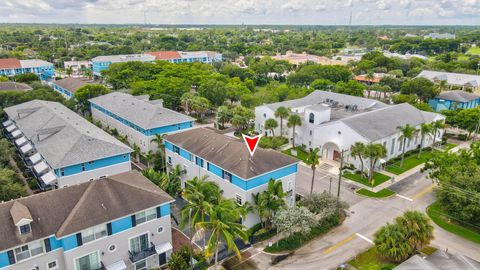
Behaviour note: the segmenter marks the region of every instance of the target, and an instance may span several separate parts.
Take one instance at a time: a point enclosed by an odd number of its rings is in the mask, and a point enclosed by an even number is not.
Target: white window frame
[[[47,263],[46,265],[48,270],[58,269],[59,268],[58,264],[58,260],[54,260],[54,261],[47,262]],[[55,263],[55,266],[54,267],[50,267],[49,264],[51,263]]]
[[[235,196],[235,202],[236,204],[241,206],[242,204],[243,206],[243,197],[240,195],[236,193]],[[240,203],[239,204],[238,199],[240,199]]]
[[[143,262],[145,263],[145,267],[143,268],[139,268],[142,269],[148,269],[148,264],[147,259],[143,259],[143,260],[138,261],[134,263],[133,262],[134,270],[138,270],[137,265],[138,263]]]
[[[85,244],[93,242],[100,239],[104,238],[108,236],[108,230],[106,224],[102,224],[92,227],[89,228],[82,231],[81,232],[82,239],[82,243]],[[86,242],[85,238],[88,236],[92,236],[94,238],[91,240],[87,240]],[[101,235],[102,232],[105,232],[105,235]]]
[[[26,224],[18,226],[19,231],[20,235],[24,235],[32,233],[31,232],[31,226],[29,222],[28,224]],[[29,231],[27,233],[23,233],[22,234],[21,227],[25,227],[23,226],[27,226],[29,227]]]
[[[13,249],[14,253],[15,259],[17,263],[23,261],[40,256],[44,254],[45,252],[44,240],[39,240],[37,241],[31,242],[27,244],[19,246]],[[37,254],[32,255],[32,250],[31,246],[35,244],[39,244],[41,246],[42,250],[42,252]],[[28,252],[28,257],[24,258],[20,260],[18,259],[17,255],[21,253],[25,253]],[[17,253],[16,249],[21,249],[26,246],[27,248],[27,250],[23,251]]]
[[[154,208],[152,208],[141,211],[136,213],[135,216],[136,225],[138,226],[139,225],[157,219],[157,212],[156,207]],[[139,222],[139,219],[145,219],[145,221],[143,221]],[[138,216],[140,215],[144,215],[144,217],[140,218]],[[153,211],[153,215],[152,213]],[[148,213],[149,212],[151,213]]]
[[[98,261],[100,266],[101,264],[100,254],[99,250],[95,250],[95,251],[87,253],[73,259],[74,266],[75,270],[81,270],[77,268],[77,264],[76,262],[77,260],[86,256],[88,256],[94,253],[98,253],[97,254]]]

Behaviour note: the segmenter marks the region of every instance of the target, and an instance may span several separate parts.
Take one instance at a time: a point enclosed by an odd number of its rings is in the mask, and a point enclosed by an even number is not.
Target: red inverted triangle
[[[260,140],[260,137],[263,135],[252,136],[254,137],[250,136],[243,134],[242,135],[244,140],[251,155],[252,157],[257,147]]]

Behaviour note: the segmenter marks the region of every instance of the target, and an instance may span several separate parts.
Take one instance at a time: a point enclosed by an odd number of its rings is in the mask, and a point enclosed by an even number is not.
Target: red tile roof
[[[21,64],[19,60],[15,58],[3,58],[5,59],[0,59],[0,69],[6,69],[17,68],[21,68]]]
[[[379,77],[375,77],[372,79],[366,77],[366,75],[359,75],[354,77],[354,80],[359,81],[375,83],[379,83],[380,82],[380,78]]]
[[[155,56],[156,59],[159,60],[164,60],[177,59],[182,58],[180,54],[176,51],[159,51],[155,52],[146,52],[146,54],[149,54]]]

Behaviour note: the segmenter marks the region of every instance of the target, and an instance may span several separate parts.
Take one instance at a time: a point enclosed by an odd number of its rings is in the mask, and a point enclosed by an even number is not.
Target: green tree
[[[432,127],[431,125],[427,123],[422,123],[424,124],[421,124],[419,132],[420,132],[421,138],[420,147],[419,152],[417,157],[419,158],[422,152],[425,139],[428,135],[432,134]]]
[[[21,197],[26,196],[26,191],[23,185],[19,183],[16,174],[16,172],[10,169],[6,168],[0,168],[0,201],[7,201]]]
[[[254,201],[251,207],[259,216],[263,228],[266,228],[270,226],[271,219],[278,210],[285,206],[285,193],[283,189],[282,181],[275,181],[274,179],[270,179],[267,186],[266,190],[262,192],[252,194],[253,200]]]
[[[320,149],[318,148],[310,148],[308,153],[307,154],[306,158],[305,163],[311,167],[312,171],[312,176],[311,183],[310,194],[314,193],[313,192],[315,176],[316,168],[319,164],[320,163],[319,158],[319,153]]]
[[[111,92],[108,88],[102,85],[96,84],[89,84],[81,87],[74,93],[74,97],[77,102],[78,107],[81,112],[86,112],[89,108],[89,102],[88,100],[95,97],[107,94]]]
[[[404,231],[405,236],[405,240],[412,246],[415,252],[419,253],[425,246],[429,244],[434,237],[433,232],[434,228],[431,224],[430,220],[424,213],[416,211],[407,211],[401,216],[396,218],[395,221]]]
[[[23,74],[19,74],[14,76],[14,80],[17,82],[30,83],[35,81],[39,81],[39,77],[36,74],[32,73],[25,73]]]
[[[276,227],[278,232],[285,238],[289,236],[294,233],[307,234],[311,231],[312,227],[318,224],[317,220],[315,219],[315,215],[311,212],[305,207],[301,206],[295,206],[288,208],[284,208],[275,215],[273,219],[273,223],[274,227]]]
[[[278,127],[278,123],[274,118],[270,118],[265,121],[265,129],[270,130],[272,132],[272,136],[275,136],[274,130]]]
[[[217,110],[217,121],[221,122],[220,123],[220,126],[222,129],[225,128],[225,123],[227,123],[231,121],[233,116],[233,112],[226,106],[219,106]]]
[[[417,131],[415,127],[413,127],[408,124],[404,125],[406,126],[398,126],[397,128],[401,133],[402,134],[400,138],[402,141],[402,155],[401,160],[400,167],[403,167],[405,151],[407,142],[408,141],[406,140],[411,141],[413,137]]]
[[[431,99],[438,95],[439,91],[434,88],[434,84],[429,80],[425,78],[419,77],[420,78],[415,78],[411,80],[407,81],[404,82],[401,87],[401,93],[404,94],[416,94],[420,100],[424,101],[422,102],[428,102],[430,98]]]
[[[0,166],[3,167],[7,166],[8,162],[9,163],[12,153],[13,153],[11,145],[7,139],[3,138],[1,139],[0,140]]]
[[[432,145],[435,146],[436,142],[436,139],[438,135],[439,130],[443,129],[445,128],[445,124],[444,124],[443,120],[438,120],[431,123],[433,131],[433,141]],[[433,152],[433,147],[432,150]]]
[[[396,224],[387,223],[387,224],[379,229],[374,235],[374,243],[376,248],[380,254],[385,257],[391,261],[396,263],[401,262],[405,260],[411,255],[414,248],[406,240],[405,230],[401,227]]]
[[[274,115],[276,116],[274,117],[280,118],[280,136],[282,136],[284,135],[283,128],[283,120],[287,118],[290,114],[290,110],[288,108],[281,106],[277,108]]]
[[[352,156],[359,159],[361,166],[360,170],[361,174],[364,174],[365,169],[364,168],[364,162],[363,157],[364,159],[365,151],[366,147],[364,143],[360,142],[355,142],[351,147],[350,152],[351,156]]]
[[[386,157],[387,153],[387,151],[383,145],[381,144],[367,144],[365,148],[365,157],[368,158],[369,162],[369,170],[368,179],[372,186],[374,184],[374,180],[375,166],[377,163],[379,159]]]
[[[295,130],[296,126],[301,126],[302,124],[300,116],[296,114],[291,114],[288,119],[287,126],[290,128],[292,128],[292,144],[294,148],[295,146]]]
[[[151,164],[154,159],[154,152],[151,150],[149,151],[144,155],[147,161],[147,168],[150,168],[151,166]]]

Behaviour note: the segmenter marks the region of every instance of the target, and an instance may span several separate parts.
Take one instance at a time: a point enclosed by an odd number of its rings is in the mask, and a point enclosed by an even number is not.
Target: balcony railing
[[[154,243],[150,243],[150,247],[147,248],[138,252],[133,252],[129,250],[129,258],[132,263],[142,260],[155,254],[155,245],[152,244]]]

